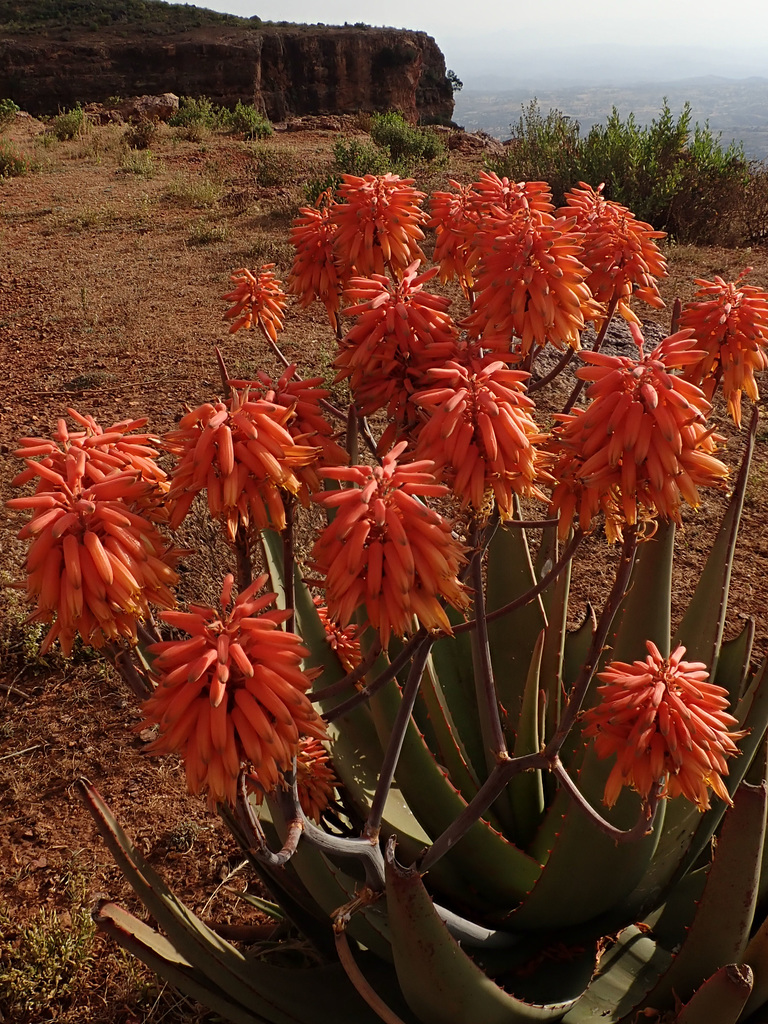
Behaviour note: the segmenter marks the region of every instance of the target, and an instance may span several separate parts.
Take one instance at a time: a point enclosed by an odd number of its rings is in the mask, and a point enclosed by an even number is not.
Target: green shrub
[[[0,101],[0,130],[15,119],[16,114],[21,110],[18,105],[8,98],[2,98]]]
[[[193,125],[200,125],[211,130],[220,124],[220,110],[205,96],[196,97],[181,96],[178,111],[172,115],[168,122],[170,126],[187,128]]]
[[[64,111],[54,118],[51,124],[51,131],[59,141],[64,141],[82,137],[90,131],[92,126],[82,107],[78,105],[68,111]]]
[[[0,139],[0,178],[13,177],[23,175],[32,169],[31,163],[27,157],[19,152],[12,144],[3,139]]]
[[[580,168],[582,141],[579,135],[579,123],[556,110],[551,110],[545,115],[541,111],[535,98],[522,112],[517,124],[511,126],[512,139],[505,152],[486,161],[487,168],[514,181],[533,180],[543,180],[550,183],[555,203],[559,205],[563,202],[564,193],[580,180],[592,181],[589,177],[585,178]]]
[[[299,165],[295,152],[288,149],[255,145],[252,150],[253,160],[252,169],[258,185],[265,187],[271,187],[283,185],[296,179],[299,172]]]
[[[605,182],[605,196],[628,207],[640,219],[686,243],[711,244],[735,244],[741,210],[745,203],[749,176],[742,148],[734,145],[724,147],[707,125],[691,124],[691,107],[687,102],[676,118],[665,99],[660,114],[648,125],[639,125],[632,114],[623,120],[615,107],[604,125],[595,125],[584,139],[577,122],[554,109],[543,115],[535,99],[522,113],[504,155],[486,160],[487,168],[513,180],[545,180],[550,183],[555,204],[560,205],[566,192],[581,180],[594,185]]]
[[[392,170],[392,162],[388,153],[370,143],[356,139],[338,139],[333,146],[334,168],[338,175],[345,173],[360,176],[367,174],[383,174]],[[318,194],[326,189],[320,187]]]
[[[119,169],[126,173],[132,173],[148,179],[154,177],[158,169],[157,161],[150,149],[138,149],[134,148],[127,151],[123,156],[120,161]]]
[[[401,114],[395,111],[372,115],[370,135],[376,145],[387,150],[394,162],[406,161],[410,163],[431,162],[445,154],[445,148],[440,140],[434,133],[427,130],[416,128],[409,124]]]
[[[146,118],[142,118],[128,126],[124,134],[124,139],[126,143],[131,149],[138,150],[146,150],[150,148],[158,132],[158,123],[152,119]]]
[[[262,139],[270,136],[273,132],[270,122],[251,105],[244,104],[238,101],[234,110],[221,110],[221,125],[233,133],[242,133],[246,139]]]

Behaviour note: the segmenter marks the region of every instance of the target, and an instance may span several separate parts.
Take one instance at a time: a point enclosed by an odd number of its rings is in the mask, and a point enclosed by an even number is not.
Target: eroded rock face
[[[444,57],[434,40],[425,33],[373,28],[273,28],[254,29],[206,28],[174,36],[119,36],[113,32],[70,34],[70,39],[12,35],[0,40],[0,93],[34,114],[55,113],[59,108],[141,94],[206,95],[217,104],[253,103],[272,120],[281,121],[291,116],[350,113],[397,109],[413,121],[450,122],[453,110],[453,93],[445,75]]]

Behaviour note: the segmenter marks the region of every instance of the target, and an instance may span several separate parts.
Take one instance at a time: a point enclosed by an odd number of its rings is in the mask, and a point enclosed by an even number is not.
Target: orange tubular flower
[[[383,408],[387,409],[390,426],[382,437],[381,447],[385,448],[393,439],[395,431],[409,428],[417,419],[411,399],[414,390],[422,384],[424,371],[428,366],[440,365],[455,353],[457,330],[448,312],[450,300],[423,291],[423,285],[437,273],[436,267],[418,275],[418,260],[406,269],[401,280],[393,284],[386,277],[377,275],[370,279],[353,277],[345,293],[346,298],[357,304],[344,309],[344,315],[357,317],[357,322],[341,341],[341,351],[333,363],[339,371],[336,380],[350,379],[350,387],[363,414],[369,415]]]
[[[389,173],[382,176],[367,175],[360,177],[344,174],[337,193],[345,201],[334,206],[334,218],[338,226],[336,241],[337,250],[345,266],[363,276],[384,275],[388,265],[398,277],[416,260],[424,260],[424,255],[418,244],[425,238],[421,225],[427,221],[427,215],[419,206],[425,194],[412,188],[413,179],[401,179],[396,175]]]
[[[699,350],[703,350],[700,361],[690,366],[686,374],[688,379],[700,384],[710,399],[718,383],[721,378],[730,415],[737,426],[741,426],[741,400],[742,390],[755,403],[759,396],[754,374],[768,367],[768,293],[756,287],[740,284],[751,268],[747,268],[735,282],[726,282],[718,275],[713,282],[700,279],[694,281],[699,287],[694,301],[684,305],[679,326],[693,330]]]
[[[653,517],[658,514],[679,524],[681,499],[695,508],[699,503],[698,486],[722,486],[729,470],[713,454],[716,439],[704,422],[711,406],[700,388],[670,371],[698,362],[701,353],[694,349],[690,331],[681,331],[663,340],[649,355],[643,356],[643,338],[635,324],[629,324],[640,352],[638,360],[593,352],[581,352],[581,358],[590,365],[577,370],[577,376],[593,382],[586,392],[592,402],[584,412],[559,417],[560,423],[553,432],[551,449],[558,456],[576,460],[572,475],[580,486],[587,489],[588,506],[608,500],[627,524],[637,522],[638,505]],[[561,514],[561,535],[566,534],[578,502],[568,479],[567,466],[560,467],[567,470],[552,494],[552,510]],[[621,537],[620,526],[614,527],[614,537]]]
[[[267,580],[267,575],[259,577],[231,603],[234,578],[230,573],[223,582],[219,609],[191,605],[189,612],[166,612],[162,616],[169,624],[190,634],[190,639],[161,642],[150,646],[151,672],[159,685],[143,706],[145,718],[140,727],[158,724],[160,734],[146,749],[159,753],[179,752],[185,762],[188,786],[192,793],[207,791],[210,806],[220,802],[235,803],[237,776],[243,763],[248,763],[264,791],[273,791],[279,780],[278,772],[289,769],[303,735],[324,739],[326,730],[305,692],[311,681],[301,669],[302,659],[308,654],[297,635],[278,628],[291,613],[266,609],[276,601],[274,592],[256,596]]]
[[[157,464],[159,438],[147,433],[132,434],[146,425],[147,418],[120,421],[105,429],[90,415],[83,415],[70,407],[66,412],[84,429],[77,431],[70,430],[65,419],[60,418],[52,438],[27,437],[20,440],[21,448],[14,453],[18,458],[34,458],[42,456],[47,466],[62,470],[67,454],[83,450],[86,454],[83,482],[87,484],[97,483],[116,471],[131,471],[147,485],[133,500],[149,518],[161,520],[168,517],[161,505],[169,487],[167,475]],[[36,468],[31,466],[16,477],[14,484],[22,485],[38,476]]]
[[[595,737],[595,748],[599,757],[606,758],[616,754],[617,759],[605,786],[604,801],[609,807],[615,803],[623,786],[630,785],[645,801],[660,786],[660,797],[683,796],[697,805],[702,812],[710,808],[709,789],[728,804],[733,803],[721,778],[729,773],[726,758],[740,752],[734,742],[746,735],[746,731],[731,731],[738,721],[727,712],[729,698],[726,689],[708,682],[709,674],[704,663],[682,661],[686,648],[679,645],[669,658],[664,658],[653,642],[647,641],[648,657],[631,663],[613,662],[598,676],[604,684],[597,689],[602,698],[600,704],[585,713],[584,737]]]
[[[26,561],[28,599],[37,603],[29,621],[54,621],[40,649],[43,654],[58,636],[64,656],[69,656],[78,631],[86,644],[98,647],[121,636],[136,640],[136,621],[149,615],[149,603],[168,608],[176,603],[170,587],[179,580],[173,568],[179,554],[168,547],[150,520],[131,509],[147,494],[148,486],[135,469],[111,468],[107,475],[89,465],[89,449],[75,445],[68,451],[39,451],[46,456],[39,464],[27,459],[28,468],[15,481],[21,483],[39,477],[35,494],[8,500],[10,508],[32,510],[32,517],[17,536],[31,542]],[[35,449],[27,443],[23,451],[27,454]],[[106,452],[96,452],[97,464]]]
[[[316,298],[324,304],[332,326],[336,328],[336,315],[339,309],[343,282],[339,268],[334,239],[337,231],[334,215],[336,204],[327,202],[327,193],[318,199],[318,206],[300,208],[298,217],[294,219],[290,234],[290,239],[296,251],[294,262],[288,281],[288,292],[298,296],[302,308],[307,306]]]
[[[424,460],[399,467],[396,462],[407,446],[403,441],[384,456],[381,466],[371,467],[363,465],[324,470],[324,476],[353,483],[357,486],[315,495],[315,500],[337,512],[332,522],[320,533],[312,552],[313,562],[326,578],[326,599],[330,616],[343,625],[349,624],[358,608],[365,604],[370,623],[379,630],[384,647],[392,634],[403,635],[409,630],[414,614],[426,628],[450,631],[450,622],[438,599],[442,597],[456,608],[464,608],[468,600],[456,576],[463,560],[463,547],[453,537],[447,520],[418,500],[416,496],[439,496],[447,493],[447,488],[434,482],[433,463]]]
[[[618,299],[618,310],[624,318],[639,325],[639,321],[628,305],[633,294],[655,308],[664,307],[655,279],[667,276],[667,262],[655,242],[667,236],[665,232],[653,230],[652,226],[639,220],[624,206],[605,199],[602,194],[603,183],[596,189],[582,182],[565,196],[567,206],[557,211],[560,216],[576,215],[575,230],[583,234],[581,261],[591,271],[586,281],[597,302],[606,307],[614,298]]]
[[[171,529],[176,529],[186,516],[197,493],[206,488],[211,517],[224,521],[229,538],[233,542],[239,525],[282,530],[287,525],[281,491],[298,494],[302,485],[295,470],[314,462],[319,449],[295,444],[287,426],[293,409],[260,399],[250,401],[249,392],[233,390],[231,400],[215,404],[206,403],[188,413],[181,419],[178,430],[167,433],[163,440],[166,448],[180,458],[173,475],[169,499],[174,503],[170,519]]]
[[[549,184],[543,181],[529,182],[511,182],[508,178],[499,176],[494,172],[482,171],[478,181],[472,184],[471,204],[478,216],[493,219],[520,212],[546,215],[551,214],[554,208],[551,202],[551,193]]]
[[[483,507],[487,490],[492,489],[502,519],[511,519],[514,514],[514,495],[544,497],[535,486],[538,459],[534,444],[544,439],[531,415],[534,403],[525,393],[526,372],[510,369],[501,361],[492,362],[469,356],[464,361],[454,360],[425,373],[432,386],[415,394],[414,401],[429,417],[419,433],[416,454],[433,459],[438,468],[444,468],[453,491],[461,500],[462,509],[470,504],[477,512]]]
[[[445,283],[457,278],[465,295],[469,296],[474,283],[472,270],[478,254],[472,249],[472,238],[477,227],[478,219],[477,204],[478,196],[472,185],[465,186],[452,179],[449,183],[456,192],[434,192],[430,198],[430,219],[427,224],[437,232],[433,260],[439,266],[440,280]]]
[[[256,323],[274,343],[277,339],[277,332],[283,330],[286,300],[280,284],[272,271],[275,263],[264,264],[257,276],[244,267],[231,274],[231,280],[236,283],[236,288],[222,297],[235,303],[224,315],[227,320],[235,318],[229,329],[229,333],[234,333],[243,327],[250,328]]]
[[[256,397],[291,410],[293,414],[286,424],[287,429],[296,444],[316,448],[319,461],[325,466],[342,465],[348,463],[348,454],[334,439],[333,428],[322,411],[321,402],[329,397],[329,391],[317,386],[323,384],[323,378],[299,379],[295,376],[296,367],[293,363],[276,382],[264,371],[258,371],[256,380],[229,380],[230,386],[240,391],[247,390]],[[302,501],[306,496],[306,492],[319,489],[320,484],[314,460],[311,464],[295,467],[296,474],[302,482]]]
[[[558,348],[568,346],[577,350],[580,346],[580,333],[586,321],[600,316],[600,308],[592,299],[586,280],[588,271],[579,260],[581,235],[563,229],[566,224],[538,211],[525,210],[492,222],[489,227],[477,231],[473,240],[481,255],[476,272],[477,292],[470,314],[462,324],[474,335],[482,336],[483,344],[495,350],[509,351],[513,336],[519,338],[521,356],[526,356],[534,345],[542,346],[548,341]]]
[[[328,609],[324,606],[320,597],[315,597],[313,600],[317,610],[318,616],[323,625],[329,646],[334,650],[342,666],[348,673],[353,671],[361,661],[362,655],[360,643],[356,635],[357,631],[356,627],[349,627],[343,628],[331,619],[328,613]]]

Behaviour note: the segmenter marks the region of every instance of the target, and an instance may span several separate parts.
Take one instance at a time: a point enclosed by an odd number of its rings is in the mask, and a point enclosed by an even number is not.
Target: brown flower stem
[[[608,305],[606,315],[596,339],[592,347],[592,351],[596,352],[600,350],[605,339],[608,328],[618,305],[619,299],[618,295],[614,294]],[[584,380],[578,380],[571,393],[562,411],[565,415],[570,411],[578,399],[585,384]]]
[[[310,692],[308,695],[314,702],[338,695],[363,678],[375,662],[381,652],[381,641],[377,636],[359,664],[342,679],[319,690]]]
[[[550,519],[532,520],[518,520],[512,519],[504,521],[504,527],[511,529],[517,528],[520,529],[542,529],[559,525],[559,519],[555,518]]]
[[[673,334],[677,332],[679,328],[679,322],[682,311],[682,300],[677,296],[674,300],[671,318],[670,334]]]
[[[384,808],[392,783],[407,729],[420,685],[423,672],[434,639],[427,635],[422,640],[414,652],[409,673],[381,766],[376,788],[366,823],[363,830],[363,837],[372,842],[378,840]]]
[[[586,658],[580,670],[579,675],[570,692],[555,733],[545,748],[544,753],[549,760],[555,758],[572,727],[575,721],[595,671],[611,625],[625,595],[629,581],[637,547],[637,526],[626,526],[619,564],[612,589],[604,605]]]
[[[359,431],[372,455],[380,462],[381,462],[377,447],[376,442],[371,432],[369,425],[365,416],[359,415]]]
[[[427,637],[427,632],[422,626],[405,645],[397,656],[381,674],[346,700],[337,705],[322,716],[324,720],[330,723],[352,710],[360,704],[367,700],[393,678],[408,663],[421,641]]]
[[[471,647],[481,732],[490,770],[498,760],[508,757],[493,672],[487,624],[482,566],[484,550],[482,547],[475,551],[471,559],[470,582],[474,592],[474,607],[476,628],[471,635]]]
[[[563,372],[572,360],[575,354],[575,349],[569,347],[564,354],[551,371],[541,378],[528,384],[527,391],[528,394],[534,393],[543,388]]]
[[[246,834],[253,842],[248,844],[248,850],[256,859],[273,867],[283,867],[291,858],[296,851],[303,829],[301,820],[295,817],[290,820],[286,839],[280,851],[276,853],[270,850],[264,833],[247,793],[245,778],[245,774],[241,772],[239,781],[236,811],[238,819]]]
[[[300,821],[305,839],[323,852],[333,856],[352,857],[363,862],[368,886],[375,891],[382,891],[385,883],[383,855],[377,841],[372,842],[366,838],[350,838],[333,835],[324,831],[308,819],[301,806],[298,795],[294,758],[293,772],[284,774],[287,788],[278,791],[276,797],[287,820],[291,821],[295,819]]]
[[[154,692],[154,688],[146,671],[137,662],[129,650],[114,644],[105,645],[105,651],[120,676],[139,700],[144,701]]]
[[[286,521],[286,526],[282,534],[283,572],[283,585],[286,610],[290,611],[290,616],[286,620],[283,627],[287,632],[292,632],[294,628],[294,557],[293,534],[295,514],[295,499],[290,495],[284,502]]]
[[[275,355],[285,368],[290,368],[293,364],[288,359],[279,347],[268,334],[259,321],[259,327],[270,349]],[[335,417],[342,420],[346,419],[345,413],[325,399],[320,399],[319,404],[328,412]],[[294,371],[294,378],[300,383],[303,379],[295,368]]]
[[[358,415],[356,407],[352,401],[348,408],[346,419],[346,448],[350,461],[350,465],[357,465],[359,462],[359,452]]]
[[[386,1024],[404,1024],[401,1018],[391,1010],[369,983],[358,966],[351,951],[346,933],[346,921],[340,914],[334,921],[333,930],[337,953],[341,964],[350,981],[358,993],[380,1019]]]
[[[541,753],[532,753],[499,762],[464,810],[443,832],[426,851],[419,861],[419,870],[425,872],[458,843],[469,830],[485,813],[499,797],[514,776],[524,771],[549,768],[551,762]]]
[[[237,529],[234,545],[236,562],[236,572],[238,591],[242,593],[252,582],[252,568],[250,552],[250,545],[247,531],[241,523]]]
[[[146,645],[161,641],[162,637],[154,622],[151,620],[137,622],[136,626],[138,638]]]
[[[580,530],[576,530],[560,557],[550,570],[540,579],[538,583],[513,601],[485,615],[485,622],[491,622],[524,606],[541,594],[564,570],[574,555],[576,550],[583,539],[584,535]],[[477,622],[476,618],[457,625],[453,629],[454,635],[475,629]]]
[[[223,388],[224,398],[225,400],[229,398],[231,394],[231,388],[229,382],[229,374],[227,370],[223,355],[219,346],[215,346],[215,353]]]
[[[604,818],[599,813],[584,797],[558,757],[556,755],[551,764],[551,770],[560,783],[587,817],[605,834],[619,843],[634,842],[652,831],[659,804],[659,794],[655,790],[643,805],[639,819],[633,827],[628,830],[618,829]]]

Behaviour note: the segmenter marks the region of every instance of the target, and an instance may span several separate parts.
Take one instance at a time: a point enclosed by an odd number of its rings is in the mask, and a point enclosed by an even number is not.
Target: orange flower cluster
[[[610,525],[613,540],[621,536],[620,518],[631,525],[637,521],[638,505],[653,517],[658,514],[679,524],[681,498],[695,508],[699,503],[698,486],[720,486],[728,475],[727,467],[714,456],[715,438],[704,422],[711,407],[701,389],[673,371],[699,360],[701,354],[694,349],[690,331],[681,331],[663,340],[649,355],[643,356],[643,338],[635,324],[629,324],[639,349],[639,359],[594,352],[581,352],[581,358],[590,365],[577,370],[577,376],[592,383],[586,392],[591,402],[586,410],[559,417],[560,423],[553,432],[551,448],[560,459],[552,471],[557,481],[550,506],[560,517],[560,535],[565,537],[578,507],[580,523],[583,528],[601,505],[612,504],[617,517]]]
[[[560,349],[567,345],[577,350],[580,346],[580,334],[587,321],[599,317],[601,310],[592,298],[586,282],[589,272],[580,261],[581,235],[564,229],[566,223],[534,209],[524,209],[501,219],[495,220],[475,231],[474,242],[482,256],[476,270],[477,292],[471,312],[462,324],[474,335],[482,337],[484,346],[508,352],[513,336],[519,339],[520,354],[524,358],[535,346],[544,346],[547,340]]]
[[[403,441],[384,456],[381,467],[361,465],[324,470],[324,475],[356,486],[315,495],[315,500],[336,512],[333,521],[321,532],[311,552],[316,568],[325,575],[327,609],[333,619],[345,625],[352,621],[355,611],[364,604],[371,624],[379,631],[385,647],[392,634],[403,635],[409,631],[414,614],[426,628],[451,631],[450,623],[440,601],[441,596],[457,609],[465,607],[468,600],[456,576],[463,560],[463,550],[444,518],[418,500],[417,496],[441,496],[448,490],[434,481],[433,464],[425,460],[398,467],[397,461],[407,446]]]
[[[430,198],[430,218],[427,225],[435,229],[436,239],[433,260],[439,266],[440,280],[444,283],[457,278],[465,295],[469,296],[474,283],[472,269],[477,259],[477,253],[472,247],[472,239],[477,223],[477,195],[472,184],[465,186],[452,179],[449,183],[455,192],[434,192]]]
[[[334,802],[334,791],[338,783],[332,764],[329,752],[321,741],[313,737],[301,737],[296,755],[296,778],[299,803],[307,817],[319,824],[326,810]],[[250,784],[250,794],[258,806],[262,804],[265,793],[257,777],[249,775],[245,777]]]
[[[344,280],[341,274],[335,244],[337,226],[334,216],[336,206],[327,200],[328,193],[323,193],[315,207],[302,207],[291,228],[290,237],[296,253],[288,281],[288,293],[298,295],[302,309],[317,298],[324,304],[332,326],[336,328],[336,315],[339,309]]]
[[[313,601],[316,607],[319,618],[324,628],[329,646],[335,651],[341,665],[347,673],[352,672],[361,661],[362,655],[356,627],[341,627],[331,619],[328,613],[328,609],[324,606],[320,597],[314,597]]]
[[[397,175],[389,173],[381,176],[367,175],[361,177],[345,174],[337,191],[342,202],[334,207],[333,216],[337,225],[336,246],[344,265],[355,269],[360,276],[383,275],[388,266],[397,277],[416,260],[425,260],[419,244],[424,238],[422,227],[428,217],[419,204],[425,195],[413,188],[413,179],[401,179]]]
[[[502,520],[512,518],[514,511],[514,495],[543,497],[535,487],[538,460],[534,444],[544,439],[531,415],[535,403],[525,393],[526,372],[510,369],[503,362],[467,355],[462,361],[457,358],[425,372],[432,386],[416,393],[414,402],[428,417],[418,436],[416,455],[432,459],[446,474],[452,490],[461,500],[461,508],[472,505],[476,512],[483,507],[487,490],[492,489]]]
[[[178,430],[167,433],[163,439],[164,446],[180,459],[173,473],[169,498],[173,504],[170,520],[171,529],[176,529],[186,516],[196,495],[205,488],[211,517],[224,521],[229,538],[233,542],[239,525],[284,530],[286,522],[281,490],[297,495],[302,487],[295,470],[313,462],[319,452],[316,448],[295,444],[287,425],[293,414],[292,408],[261,399],[251,400],[247,390],[232,392],[232,399],[214,404],[206,403],[182,416]]]
[[[728,771],[726,758],[739,753],[736,743],[747,732],[731,730],[738,721],[725,710],[729,703],[728,692],[723,688],[708,682],[709,674],[704,663],[683,661],[686,648],[679,645],[669,658],[664,658],[654,643],[647,641],[647,658],[632,663],[612,662],[598,676],[603,683],[598,689],[602,702],[585,713],[584,737],[595,737],[595,748],[599,757],[606,758],[615,754],[617,759],[606,783],[604,801],[609,807],[615,803],[623,786],[630,786],[646,800],[660,786],[662,797],[684,796],[704,811],[710,808],[709,789],[728,804],[732,802],[722,778]]]
[[[507,177],[501,177],[494,172],[483,171],[472,187],[476,197],[473,204],[478,217],[496,219],[503,218],[505,214],[529,213],[545,215],[551,214],[554,208],[551,202],[551,193],[549,183],[542,181],[511,182]]]
[[[333,362],[338,371],[336,381],[350,378],[350,386],[360,409],[365,416],[386,407],[390,425],[381,441],[383,448],[392,442],[394,431],[403,429],[416,420],[412,399],[413,391],[420,387],[426,367],[441,364],[455,352],[457,331],[448,311],[451,300],[425,292],[422,286],[437,273],[436,267],[418,275],[419,262],[415,261],[394,284],[381,274],[370,278],[352,278],[344,296],[357,304],[345,308],[344,315],[358,318],[357,322],[342,340],[340,353]]]
[[[285,426],[296,444],[320,449],[319,460],[325,465],[336,465],[347,464],[348,454],[334,439],[334,431],[322,410],[321,402],[329,397],[329,391],[318,386],[323,383],[323,378],[299,379],[296,375],[296,364],[287,367],[279,379],[275,381],[265,372],[259,370],[255,380],[229,380],[230,386],[239,391],[247,391],[259,398],[291,410],[293,414]],[[304,485],[303,491],[318,489],[319,481],[314,463],[295,467],[295,472]]]
[[[273,791],[279,780],[279,772],[289,769],[303,735],[324,739],[326,730],[305,692],[311,681],[301,669],[302,659],[308,654],[297,635],[278,628],[291,613],[267,609],[276,599],[274,592],[257,596],[267,580],[266,574],[257,579],[232,602],[233,577],[230,573],[223,582],[219,609],[193,605],[188,612],[175,611],[163,613],[162,618],[171,625],[188,633],[191,639],[164,641],[150,646],[151,672],[159,685],[143,706],[144,718],[141,728],[157,724],[160,733],[147,749],[159,753],[177,752],[184,758],[189,789],[192,793],[208,792],[209,805],[235,802],[237,780],[242,763],[248,763],[264,791]]]
[[[56,439],[25,438],[17,455],[25,458],[28,467],[13,480],[17,486],[38,479],[35,494],[8,500],[9,508],[32,510],[32,517],[18,534],[20,539],[31,541],[26,561],[28,599],[37,603],[29,621],[53,621],[40,650],[44,653],[58,636],[64,655],[70,656],[75,636],[78,632],[86,643],[97,647],[120,637],[136,639],[136,620],[149,616],[149,603],[168,608],[176,603],[170,588],[178,579],[173,567],[179,554],[168,547],[142,508],[155,508],[158,486],[165,488],[164,474],[150,462],[154,451],[145,434],[127,438],[127,430],[146,421],[120,423],[104,433],[95,422],[73,414],[88,429],[70,435],[65,421],[59,420]]]
[[[586,281],[596,301],[605,307],[616,297],[619,311],[624,318],[639,325],[639,321],[629,306],[633,294],[655,308],[664,307],[655,279],[668,276],[666,261],[655,241],[666,236],[665,232],[653,230],[651,225],[637,220],[627,208],[604,198],[602,184],[596,189],[582,182],[565,196],[567,205],[557,212],[565,217],[575,214],[575,230],[583,235],[580,260],[590,271]]]
[[[244,327],[249,329],[256,323],[274,343],[277,339],[277,332],[283,330],[286,300],[280,284],[272,271],[275,264],[271,263],[262,266],[257,276],[246,268],[239,269],[231,275],[231,279],[236,285],[235,289],[222,297],[235,303],[224,315],[226,319],[233,319],[228,332],[233,333]]]
[[[67,414],[84,429],[72,431],[64,418],[59,418],[52,438],[27,437],[20,440],[21,448],[14,454],[20,458],[51,458],[51,466],[68,454],[82,449],[87,455],[84,471],[84,482],[96,483],[117,470],[131,471],[148,485],[135,501],[150,518],[164,518],[162,500],[169,486],[166,474],[157,464],[159,438],[147,433],[134,433],[146,425],[147,418],[119,421],[105,429],[91,416],[68,407]],[[36,478],[38,474],[34,467],[30,467],[15,478],[14,484],[19,486]]]
[[[759,396],[754,374],[768,367],[768,293],[753,286],[742,284],[743,277],[752,270],[748,267],[735,282],[726,282],[718,275],[713,282],[700,279],[694,281],[699,287],[694,301],[684,305],[679,326],[693,330],[698,347],[702,352],[700,361],[690,366],[686,375],[690,380],[701,384],[708,397],[712,397],[718,381],[722,379],[723,389],[730,414],[737,426],[741,426],[741,402],[742,390],[755,403]]]

